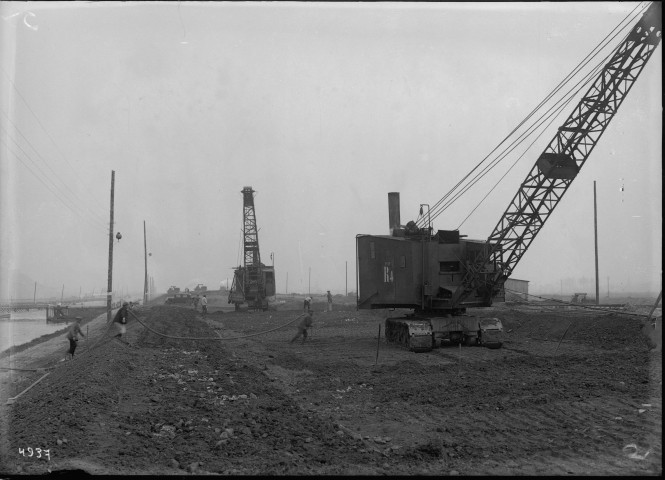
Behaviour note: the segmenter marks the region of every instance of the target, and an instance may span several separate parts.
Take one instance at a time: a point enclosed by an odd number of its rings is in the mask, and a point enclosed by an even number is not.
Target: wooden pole
[[[461,370],[462,352],[462,346],[460,342],[459,347],[459,355],[458,372],[458,376],[462,375],[461,374]]]
[[[61,292],[61,302],[63,301],[64,291],[64,284],[63,284]]]
[[[113,170],[112,173],[110,199],[110,213],[109,236],[109,246],[108,269],[107,296],[107,323],[111,323],[112,303],[112,275],[113,253],[113,240],[114,196],[114,191],[115,173]]]
[[[376,365],[378,361],[380,342],[381,328],[381,324],[379,324],[379,327],[377,341],[377,348],[375,361],[375,365]]]
[[[147,251],[146,228],[145,219],[144,221],[144,249],[145,267],[144,286],[143,305],[146,305],[148,301],[148,282],[147,259]]]
[[[598,264],[598,242],[597,219],[597,212],[596,189],[596,181],[594,181],[594,227],[595,249],[595,267],[596,305],[599,305],[599,287]]]
[[[649,322],[654,312],[661,300],[662,296],[662,289],[658,296],[648,315],[647,322]]]

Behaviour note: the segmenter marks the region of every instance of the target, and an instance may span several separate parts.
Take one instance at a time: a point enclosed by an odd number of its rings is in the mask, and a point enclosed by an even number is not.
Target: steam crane
[[[275,295],[275,285],[274,268],[261,263],[254,203],[254,190],[249,186],[240,191],[243,195],[243,239],[244,261],[243,265],[236,268],[231,289],[229,293],[228,303],[235,303],[235,309],[239,310],[241,304],[247,303],[250,309],[261,310],[267,310],[268,306],[267,297]]]
[[[661,2],[653,2],[611,56],[595,80],[535,163],[489,237],[486,241],[467,239],[456,230],[439,230],[433,233],[429,217],[421,216],[418,222],[409,221],[404,228],[400,225],[399,192],[388,193],[390,235],[356,235],[358,290],[357,307],[363,309],[388,308],[412,308],[414,313],[402,318],[386,318],[386,338],[416,351],[427,351],[444,343],[460,343],[497,348],[501,346],[501,321],[490,322],[466,315],[467,307],[488,307],[504,295],[504,284],[579,172],[651,56],[660,43],[662,31]]]

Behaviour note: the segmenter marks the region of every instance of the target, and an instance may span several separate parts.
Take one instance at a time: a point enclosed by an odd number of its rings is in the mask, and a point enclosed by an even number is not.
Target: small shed
[[[528,301],[528,287],[529,281],[512,278],[508,278],[505,282],[504,286],[505,292],[505,301]]]

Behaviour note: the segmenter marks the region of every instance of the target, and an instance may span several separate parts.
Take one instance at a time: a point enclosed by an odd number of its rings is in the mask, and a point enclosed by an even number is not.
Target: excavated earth
[[[417,354],[385,342],[380,332],[386,316],[400,312],[358,311],[350,304],[323,313],[323,302],[315,303],[314,326],[306,343],[290,343],[302,303],[284,300],[267,312],[216,311],[212,294],[210,314],[204,317],[190,307],[154,304],[133,311],[124,344],[112,339],[103,317],[74,361],[59,362],[67,343],[24,359],[23,369],[2,382],[2,474],[38,474],[53,472],[104,474],[369,475],[425,474],[470,475],[662,475],[662,353],[645,338],[641,317],[615,313],[510,305],[478,310],[475,314],[500,318],[507,332],[502,349],[451,346]],[[27,371],[51,365],[51,370]],[[30,390],[17,394],[41,378]]]

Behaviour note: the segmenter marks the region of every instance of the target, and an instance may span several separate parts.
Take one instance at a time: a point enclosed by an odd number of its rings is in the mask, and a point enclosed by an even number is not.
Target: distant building
[[[529,301],[528,292],[528,285],[529,281],[512,278],[508,278],[505,282],[504,286],[505,292],[505,301]]]

